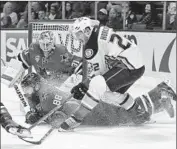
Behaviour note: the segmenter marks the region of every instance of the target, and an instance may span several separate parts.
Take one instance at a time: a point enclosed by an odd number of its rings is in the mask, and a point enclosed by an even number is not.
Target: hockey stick
[[[35,127],[40,123],[46,119],[55,112],[59,109],[61,108],[61,106],[71,98],[72,98],[72,95],[71,95],[63,102],[64,103],[56,107],[43,117],[38,121],[32,125],[32,126],[28,128],[29,131]],[[85,58],[85,46],[83,46],[83,51],[82,55],[83,59],[83,65],[82,63],[83,67],[82,71],[83,75],[82,80],[83,82],[87,82],[87,75],[88,77],[87,70],[87,60]],[[54,129],[55,128],[51,128],[39,141],[30,141],[23,139],[25,138],[18,137],[21,139],[26,142],[37,145],[39,145],[51,134]],[[78,71],[77,73],[79,73]]]
[[[72,98],[73,97],[72,93],[70,96],[63,101],[63,103],[57,106],[44,116],[38,120],[38,121],[28,128],[28,130],[31,130],[32,129],[45,120],[55,112],[62,107],[62,105]]]
[[[25,139],[20,137],[20,139],[28,143],[35,144],[33,145],[38,145],[42,144],[43,141],[52,133],[55,128],[51,128],[46,132],[48,133],[44,133],[46,134],[38,141],[33,141],[25,140]]]
[[[62,104],[59,105],[53,109],[48,113],[44,116],[31,126],[27,129],[30,131],[39,124],[45,120],[55,112],[61,108],[63,104],[70,100],[73,96],[72,93],[69,97],[64,100]],[[19,138],[24,141],[32,144],[40,145],[45,139],[46,138],[48,137],[55,128],[51,128],[39,141],[33,141],[25,140],[24,138],[20,137]]]
[[[19,83],[15,83],[13,87],[15,90],[15,91],[17,94],[20,100],[20,102],[24,109],[24,110],[26,114],[29,110],[30,112],[30,107],[26,98],[20,85],[17,84]],[[4,64],[0,67],[3,68],[1,67],[6,67],[7,69],[8,66],[4,60],[3,60],[1,56],[1,63]]]

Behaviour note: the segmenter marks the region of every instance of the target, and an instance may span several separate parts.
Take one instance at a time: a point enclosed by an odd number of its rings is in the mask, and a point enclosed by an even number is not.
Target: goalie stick
[[[49,129],[40,140],[36,141],[32,141],[24,139],[26,138],[19,137],[20,139],[28,143],[34,144],[35,145],[39,145],[52,133],[55,128],[54,129],[53,127]],[[46,119],[52,114],[62,107],[62,105],[60,105],[56,107],[43,117],[38,121],[32,125],[32,126],[27,129],[30,130],[37,126],[37,125]],[[63,104],[67,102],[71,97],[72,99],[72,93],[63,103]],[[87,93],[87,94],[93,98],[94,98],[91,94]]]
[[[26,140],[23,138],[19,137],[20,139],[28,143],[35,144],[33,145],[38,145],[42,144],[43,141],[52,133],[55,128],[51,128],[46,132],[48,133],[44,133],[46,134],[38,141],[32,141]]]
[[[63,104],[70,100],[73,96],[72,93],[68,98],[67,97],[61,105],[59,105],[53,109],[48,113],[44,116],[31,126],[27,129],[30,131],[39,124],[45,120],[55,112],[61,108]],[[40,145],[51,133],[55,128],[50,128],[50,130],[38,141],[33,141],[25,140],[24,138],[20,137],[19,138],[24,141],[32,144]]]

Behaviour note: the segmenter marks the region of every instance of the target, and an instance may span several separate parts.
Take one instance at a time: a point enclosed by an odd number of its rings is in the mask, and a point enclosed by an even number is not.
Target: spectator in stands
[[[168,11],[166,17],[166,29],[171,30],[176,30],[177,26],[177,21],[176,6],[176,2],[170,2],[168,6]]]
[[[72,3],[70,2],[66,2],[66,6],[65,17],[66,19],[70,19],[72,12]]]
[[[98,9],[99,10],[103,8],[106,9],[107,7],[108,1],[99,1],[97,5]]]
[[[38,15],[38,19],[42,21],[43,20],[48,20],[48,18],[47,18],[45,9],[41,9],[40,11],[39,9]]]
[[[33,9],[31,12],[31,21],[33,21],[37,19],[38,19],[38,15]]]
[[[1,21],[1,27],[4,28],[15,28],[15,25],[12,25],[12,21],[10,16],[4,16]]]
[[[89,3],[90,7],[91,14],[90,12],[91,19],[92,17],[94,20],[95,16],[95,2],[93,1],[89,1],[86,3]],[[103,8],[106,9],[108,2],[109,1],[97,1],[97,10],[99,10]]]
[[[92,16],[91,17],[91,13],[90,2],[83,2],[83,16],[91,18],[95,18]]]
[[[26,7],[28,3],[28,1],[11,1],[12,7],[12,11],[17,13],[17,16],[19,14],[21,18],[20,12],[21,13],[23,13],[25,10],[26,8],[26,12],[27,11]],[[27,8],[28,8],[28,7],[27,6]]]
[[[48,16],[49,20],[60,19],[62,18],[61,13],[58,12],[58,8],[56,4],[55,3],[51,4],[50,9],[49,18]]]
[[[107,24],[108,18],[108,13],[106,9],[103,8],[99,10],[98,13],[98,19],[100,22],[100,26],[105,26]]]
[[[42,7],[40,3],[37,1],[34,2],[33,3],[32,1],[31,6],[34,12],[38,13],[39,11],[40,9],[41,11],[41,7]]]
[[[1,1],[0,9],[0,13],[4,12],[3,11],[3,9],[5,2],[3,1]]]
[[[140,19],[138,23],[141,24],[146,24],[146,29],[153,29],[153,27],[156,21],[157,17],[157,15],[155,7],[153,3],[147,3],[145,6],[145,12]]]
[[[21,18],[18,23],[16,27],[16,28],[20,28],[23,29],[28,28],[28,13],[26,10],[21,17]]]
[[[131,29],[134,22],[135,24],[137,22],[137,18],[135,13],[133,11],[132,13],[131,7],[129,2],[123,2],[122,4],[123,10],[125,13],[126,17],[125,26],[129,29]]]
[[[1,13],[1,19],[6,16],[10,16],[11,17],[12,25],[16,25],[18,21],[18,18],[16,13],[12,11],[12,3],[11,2],[7,2],[4,4],[3,13]]]
[[[106,7],[107,11],[110,11],[113,6],[118,5],[122,6],[123,1],[110,1],[108,2]]]
[[[83,12],[84,8],[82,7],[84,7],[83,2],[80,2],[78,1],[73,3],[73,8],[72,9],[73,11],[71,15],[70,19],[78,18],[83,16]]]
[[[107,26],[114,29],[116,31],[122,29],[123,29],[123,24],[122,11],[122,7],[119,5],[113,5],[115,6],[111,6],[113,7],[111,8],[109,13],[108,22]]]

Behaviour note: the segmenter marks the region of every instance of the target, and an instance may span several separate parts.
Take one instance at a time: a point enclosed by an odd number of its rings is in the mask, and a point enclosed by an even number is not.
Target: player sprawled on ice
[[[172,89],[167,84],[163,82],[153,89],[146,95],[134,99],[126,92],[133,83],[143,75],[144,71],[144,67],[139,49],[136,45],[125,38],[120,36],[118,32],[114,32],[112,29],[105,27],[98,28],[93,26],[91,20],[87,18],[80,18],[73,24],[73,32],[76,38],[85,44],[85,57],[88,62],[89,84],[81,83],[81,77],[78,73],[77,75],[72,75],[58,88],[56,83],[52,85],[52,81],[42,79],[36,74],[30,74],[25,77],[21,83],[22,87],[26,93],[30,95],[33,106],[35,110],[30,111],[26,116],[26,121],[29,123],[33,123],[39,119],[39,117],[48,112],[55,107],[58,99],[58,103],[62,104],[61,99],[66,97],[69,93],[69,89],[73,93],[74,99],[62,107],[61,111],[57,111],[51,118],[52,120],[52,124],[58,127],[64,119],[65,120],[62,124],[60,129],[68,130],[76,127],[80,124],[95,124],[99,123],[104,124],[123,123],[132,122],[136,124],[141,124],[149,120],[152,113],[156,113],[161,111],[166,110],[172,118],[174,115],[174,110],[170,100],[172,99],[176,100],[176,96]],[[119,107],[109,105],[102,101],[103,97],[104,100],[109,102],[113,101],[117,103]],[[62,66],[61,60],[59,60],[57,64]],[[25,60],[22,64],[25,65]]]
[[[16,135],[20,137],[31,137],[31,134],[29,130],[21,126],[12,120],[12,117],[5,106],[4,105],[4,104],[0,102],[0,123],[3,128],[9,133],[14,134],[12,135]]]

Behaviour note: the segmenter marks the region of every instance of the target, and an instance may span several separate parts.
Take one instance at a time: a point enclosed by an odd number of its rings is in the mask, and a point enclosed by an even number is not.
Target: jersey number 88
[[[56,95],[55,94],[55,99],[53,100],[53,104],[58,106],[59,105],[60,105],[62,100],[62,96]]]

